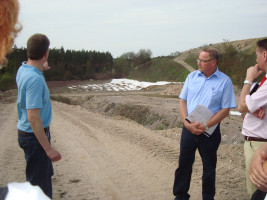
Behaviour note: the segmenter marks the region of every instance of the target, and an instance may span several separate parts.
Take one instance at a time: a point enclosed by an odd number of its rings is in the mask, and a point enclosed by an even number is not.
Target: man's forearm
[[[249,96],[251,85],[249,84],[245,84],[242,89],[239,100],[238,105],[238,111],[242,113],[245,113],[249,111],[246,103],[246,99],[245,99],[248,94]]]
[[[185,125],[186,121],[185,119],[188,115],[187,110],[187,102],[185,100],[181,99],[180,98],[179,106],[180,116],[182,120],[184,123]]]
[[[44,128],[42,124],[42,121],[38,109],[34,109],[30,110],[27,110],[28,115],[28,119],[30,123],[34,133],[37,139],[47,154],[51,149],[51,145],[48,140],[47,136],[45,135]]]
[[[225,117],[229,115],[230,109],[231,108],[225,108],[221,110],[214,115],[211,119],[207,121],[207,126],[210,127],[211,127],[221,122]]]
[[[246,95],[249,95],[251,86],[251,84],[244,84],[244,85],[241,92],[239,101],[238,106],[238,108],[239,112],[244,113],[248,112],[249,111],[246,103]],[[263,73],[263,70],[259,68],[259,66],[257,63],[256,65],[248,68],[247,71],[245,80],[252,82],[262,73]]]

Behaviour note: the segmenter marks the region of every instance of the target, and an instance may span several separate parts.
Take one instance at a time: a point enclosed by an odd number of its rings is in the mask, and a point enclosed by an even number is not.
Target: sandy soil
[[[89,106],[85,103],[80,105],[69,105],[53,101],[53,117],[51,125],[52,145],[62,153],[62,160],[54,164],[55,174],[53,178],[54,199],[83,200],[162,200],[173,199],[172,186],[179,153],[179,146],[181,129],[176,127],[165,130],[152,130],[124,117],[110,115],[98,108],[99,102],[105,101],[107,105],[111,102],[116,103],[141,104],[156,112],[172,115],[178,114],[178,98],[159,97],[162,91],[154,90],[152,91],[128,92],[108,92],[96,93],[92,92],[72,94],[63,93],[67,96],[82,98],[89,95],[94,96],[94,105]],[[220,200],[248,200],[246,192],[242,137],[240,137],[240,129],[243,120],[239,117],[228,116],[222,124],[222,136],[223,140],[218,152],[217,175],[217,191],[215,199]],[[17,116],[15,102],[11,95],[6,96],[8,100],[0,102],[0,108],[0,155],[1,159],[0,166],[0,187],[14,181],[21,182],[25,181],[25,162],[22,150],[18,147],[16,129]],[[201,185],[202,167],[200,158],[197,152],[193,172],[190,193],[193,200],[201,200]]]

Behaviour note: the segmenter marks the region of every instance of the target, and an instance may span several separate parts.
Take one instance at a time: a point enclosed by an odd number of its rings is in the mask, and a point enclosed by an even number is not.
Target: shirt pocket
[[[188,88],[188,99],[190,99],[194,98],[197,93],[198,89],[197,90],[197,85],[189,85]]]
[[[212,97],[211,102],[213,103],[220,104],[221,102],[223,91],[221,90],[212,89],[212,96],[211,94]]]

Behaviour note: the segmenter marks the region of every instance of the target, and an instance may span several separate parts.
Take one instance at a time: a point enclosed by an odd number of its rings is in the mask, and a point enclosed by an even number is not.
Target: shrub
[[[14,87],[15,81],[14,81],[12,76],[8,73],[7,72],[3,74],[0,78],[0,90],[3,91],[10,89],[10,87],[14,86],[12,87]]]

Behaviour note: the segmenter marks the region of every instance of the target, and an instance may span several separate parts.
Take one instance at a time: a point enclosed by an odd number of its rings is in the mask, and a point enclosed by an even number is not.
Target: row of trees
[[[59,50],[55,48],[50,50],[48,61],[50,66],[52,67],[50,71],[45,71],[45,75],[47,80],[79,80],[92,79],[96,78],[98,74],[108,74],[109,78],[127,76],[132,67],[149,61],[151,60],[152,52],[149,50],[141,50],[137,53],[132,52],[124,54],[114,60],[111,53],[107,52],[87,51],[83,50],[79,51],[71,50],[65,50],[62,46]],[[8,62],[7,67],[0,70],[0,90],[5,90],[15,85],[15,79],[16,73],[22,62],[27,60],[27,48],[18,48],[14,45],[13,51],[7,55]]]
[[[152,58],[152,54],[151,50],[147,49],[141,49],[136,53],[132,52],[128,52],[123,54],[119,57],[114,60],[114,71],[116,71],[118,73],[122,74],[122,76],[128,76],[130,71],[135,67],[142,64],[149,62]]]
[[[113,63],[113,59],[112,55],[108,52],[85,51],[85,50],[80,51],[68,50],[65,51],[63,47],[60,49],[51,49],[50,52],[48,62],[53,67],[51,70],[44,72],[47,76],[47,80],[82,80],[89,79],[94,77],[96,73],[103,73],[112,71]]]
[[[51,70],[45,72],[46,80],[82,80],[99,78],[99,74],[104,78],[132,77],[133,73],[138,75],[137,71],[143,72],[141,71],[147,69],[159,61],[152,62],[152,52],[148,49],[142,49],[137,52],[128,52],[123,54],[119,57],[114,59],[109,52],[105,52],[87,51],[83,50],[79,51],[70,50],[66,50],[66,52],[63,47],[59,49],[51,49],[48,62],[52,68]],[[242,85],[247,68],[255,64],[256,57],[255,52],[255,47],[248,49],[245,51],[240,51],[229,42],[225,42],[220,45],[221,57],[219,65],[220,70],[229,75],[235,85]],[[13,51],[7,55],[8,63],[7,68],[0,68],[0,90],[5,90],[10,88],[10,86],[15,86],[15,78],[17,70],[23,61],[27,60],[27,50],[24,48],[20,48],[14,47]],[[184,60],[192,66],[196,66],[196,59],[198,55],[192,53]],[[171,59],[180,54],[180,52],[176,52],[167,57]],[[161,68],[157,66],[153,71],[154,72],[153,76],[157,77],[157,69]],[[166,70],[169,64],[164,63]]]

